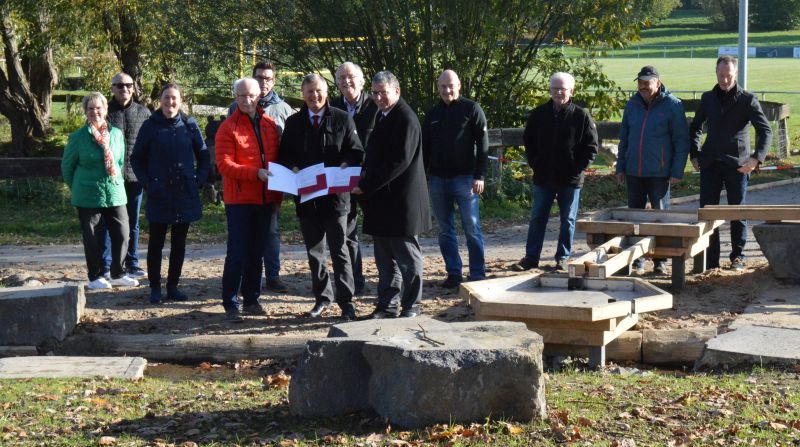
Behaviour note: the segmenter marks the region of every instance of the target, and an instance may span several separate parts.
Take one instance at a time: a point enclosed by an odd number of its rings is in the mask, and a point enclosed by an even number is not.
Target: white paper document
[[[295,195],[309,194],[323,191],[323,195],[327,193],[326,171],[323,163],[316,164],[303,169],[295,173],[292,170],[274,162],[270,162],[267,167],[271,174],[268,179],[267,184],[268,190],[280,191]]]

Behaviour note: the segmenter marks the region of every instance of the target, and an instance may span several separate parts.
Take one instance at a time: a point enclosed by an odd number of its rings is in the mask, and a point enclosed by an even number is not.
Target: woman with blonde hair
[[[90,289],[109,289],[113,286],[138,286],[138,281],[127,276],[123,268],[123,261],[127,251],[129,232],[126,205],[127,201],[122,174],[125,150],[124,139],[121,131],[107,124],[107,99],[100,92],[93,92],[83,98],[83,107],[87,120],[86,124],[70,135],[61,163],[62,175],[71,192],[71,202],[77,209],[81,230]],[[112,244],[112,261],[109,279],[103,276],[104,267],[100,238],[106,237],[98,229],[101,218],[106,221]]]

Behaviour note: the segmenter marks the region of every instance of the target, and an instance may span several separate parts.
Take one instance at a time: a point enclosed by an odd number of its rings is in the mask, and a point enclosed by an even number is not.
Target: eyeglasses
[[[389,95],[392,92],[388,90],[384,90],[382,91],[373,91],[371,92],[372,96],[381,96],[385,97]]]
[[[128,89],[132,89],[134,85],[133,83],[114,83],[113,86],[119,89],[128,88]]]
[[[256,76],[255,79],[259,81],[262,81],[270,83],[275,82],[275,78],[271,77],[260,76]]]
[[[237,94],[236,96],[239,98],[247,98],[252,99],[256,99],[260,96],[257,94]]]

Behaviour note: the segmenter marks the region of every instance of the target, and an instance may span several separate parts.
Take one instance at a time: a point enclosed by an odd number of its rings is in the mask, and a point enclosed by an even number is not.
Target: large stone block
[[[762,251],[767,259],[775,277],[781,279],[787,279],[800,280],[800,274],[800,238],[797,234],[800,230],[800,223],[770,223],[755,225],[751,228]]]
[[[289,393],[290,407],[293,413],[302,416],[334,416],[356,410],[372,408],[394,425],[416,427],[440,422],[479,421],[492,417],[527,421],[545,417],[544,383],[542,369],[542,340],[540,336],[527,330],[525,324],[512,322],[485,322],[445,323],[427,318],[376,320],[336,325],[329,332],[329,338],[310,342],[292,380]]]
[[[82,315],[85,305],[85,298],[83,287],[76,285],[60,285],[45,287],[25,287],[0,289],[0,345],[39,345],[53,339],[61,341],[74,330]]]
[[[344,338],[330,338],[309,341],[290,383],[289,392],[290,411],[295,414],[311,417],[334,415],[367,410],[371,409],[368,398],[368,385],[370,374],[370,368],[361,353],[364,343],[363,341]]]

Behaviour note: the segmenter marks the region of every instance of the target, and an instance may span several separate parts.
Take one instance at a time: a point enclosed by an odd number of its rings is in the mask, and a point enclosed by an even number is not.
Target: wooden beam
[[[590,322],[570,320],[561,320],[541,319],[510,317],[501,317],[489,315],[476,315],[476,321],[507,321],[522,322],[531,327],[535,327],[555,329],[568,330],[603,331],[612,331],[616,329],[617,325],[617,319],[602,320],[594,322]]]
[[[582,306],[565,303],[560,305],[556,303],[550,304],[536,304],[532,302],[495,302],[481,301],[479,311],[482,316],[487,315],[491,316],[539,319],[571,320],[580,321],[596,321],[625,316],[631,311],[631,302],[615,302],[594,306]],[[576,294],[582,291],[573,291],[564,294]]]
[[[537,327],[527,323],[528,329],[541,335],[545,343],[568,344],[572,345],[593,346],[604,346],[635,325],[638,321],[638,315],[632,314],[622,319],[617,323],[617,327],[612,331],[600,331],[552,328],[546,327]]]
[[[572,260],[568,263],[569,277],[579,277],[584,275],[586,263],[592,264],[597,262],[597,255],[596,250],[603,250],[606,254],[611,253],[612,249],[621,247],[624,243],[625,238],[621,236],[617,236],[597,247],[592,249],[596,251],[591,251],[579,257]]]
[[[718,205],[714,206],[708,206],[698,209],[698,215],[700,219],[707,220],[717,219],[730,221],[733,220],[754,220],[769,221],[800,220],[800,206],[794,205]]]
[[[59,178],[62,176],[61,169],[61,158],[55,157],[40,157],[38,158],[0,158],[0,179],[13,179],[33,177],[40,177]]]
[[[134,335],[99,334],[85,334],[68,337],[55,352],[60,355],[83,355],[87,352],[110,355],[142,356],[150,360],[178,362],[216,361],[235,361],[243,359],[298,358],[303,351],[308,340],[315,338],[325,338],[325,333],[314,336],[303,336],[299,337],[263,335],[259,334],[245,335],[232,334],[228,335],[164,335],[160,334]]]
[[[651,251],[655,244],[655,237],[647,237],[639,240],[632,245],[621,252],[612,256],[602,263],[588,264],[588,276],[594,278],[604,279],[620,270],[631,265],[635,260]]]
[[[591,234],[632,235],[638,235],[636,223],[626,222],[598,221],[577,220],[576,224],[575,231]]]

